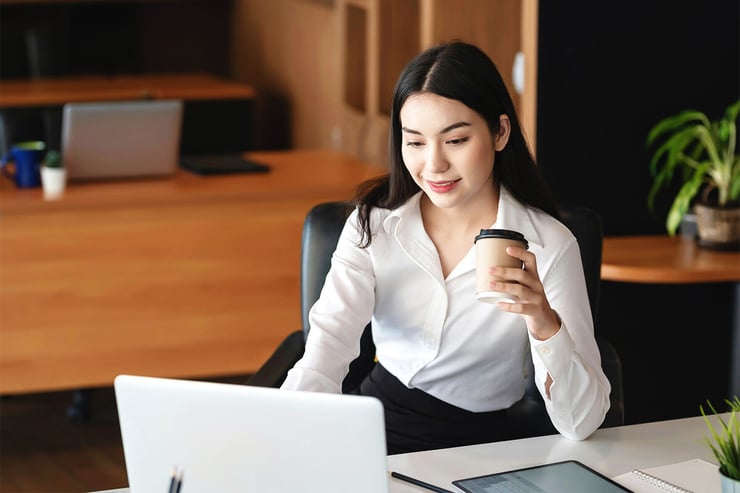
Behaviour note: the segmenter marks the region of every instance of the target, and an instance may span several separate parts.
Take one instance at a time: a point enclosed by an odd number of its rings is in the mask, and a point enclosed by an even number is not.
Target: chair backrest
[[[304,222],[302,241],[301,276],[301,302],[302,324],[305,339],[309,331],[308,314],[311,307],[319,297],[340,234],[347,218],[353,209],[353,204],[346,202],[330,202],[316,205],[309,211]],[[360,355],[351,363],[348,374],[343,383],[343,391],[350,391],[358,386],[374,365],[375,350],[369,324],[362,334]]]
[[[564,206],[560,208],[561,220],[576,238],[579,246],[589,300],[595,328],[597,326],[601,281],[600,273],[602,261],[603,239],[603,225],[600,215],[592,209],[581,206]]]
[[[594,330],[602,361],[602,367],[612,387],[610,397],[610,409],[602,425],[604,427],[624,425],[624,409],[622,371],[621,361],[613,345],[607,340],[599,336],[598,329],[598,315],[600,298],[602,254],[603,250],[603,225],[601,217],[595,210],[582,206],[564,206],[560,208],[561,220],[570,230],[576,238],[579,245],[585,280],[594,323]]]
[[[353,209],[352,204],[345,202],[330,202],[316,205],[308,213],[303,224],[301,255],[301,304],[302,326],[305,333],[309,331],[308,316],[309,310],[318,298],[331,264],[331,257],[336,247],[339,236],[347,218]]]
[[[307,214],[303,229],[301,269],[301,306],[304,337],[309,332],[308,312],[318,298],[330,265],[331,257],[346,219],[354,207],[348,202],[328,202],[316,205]],[[603,227],[600,215],[591,209],[581,206],[566,206],[561,208],[561,219],[574,235],[579,243],[589,299],[596,328],[601,282],[600,274],[602,257]],[[614,347],[605,339],[597,337],[604,371],[612,386],[611,407],[603,426],[620,425],[624,423],[624,416],[621,363]],[[361,345],[361,354],[350,367],[350,371],[344,383],[344,390],[353,388],[362,380],[372,366],[374,353],[369,327],[365,331]],[[527,394],[532,402],[542,401],[531,377],[527,387]],[[544,405],[534,404],[541,409]]]

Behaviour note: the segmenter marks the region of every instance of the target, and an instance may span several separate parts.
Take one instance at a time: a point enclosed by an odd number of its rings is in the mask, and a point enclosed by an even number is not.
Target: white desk
[[[453,480],[509,470],[518,468],[570,459],[578,460],[609,477],[613,477],[636,468],[650,467],[697,458],[717,463],[704,441],[708,431],[703,418],[699,417],[642,424],[597,430],[589,439],[579,442],[569,440],[559,435],[555,435],[480,445],[389,456],[388,461],[389,470],[397,471],[453,491],[461,491],[450,485]],[[391,493],[421,493],[425,491],[391,478]]]
[[[453,480],[524,467],[570,459],[578,460],[611,478],[636,468],[650,467],[697,458],[717,464],[703,438],[709,433],[701,416],[695,417],[597,430],[588,440],[577,442],[555,435],[487,444],[388,456],[388,468],[453,491],[461,491],[450,484]],[[390,478],[390,493],[422,493],[427,490]],[[128,487],[98,493],[129,493]]]

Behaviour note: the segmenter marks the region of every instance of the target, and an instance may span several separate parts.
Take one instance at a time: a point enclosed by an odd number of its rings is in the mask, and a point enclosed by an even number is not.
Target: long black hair
[[[367,246],[372,241],[369,220],[372,207],[395,209],[420,190],[403,163],[400,110],[409,96],[421,93],[430,93],[458,101],[480,114],[487,123],[491,134],[495,136],[500,126],[500,115],[508,115],[511,127],[510,137],[504,149],[497,152],[491,186],[504,185],[520,203],[541,209],[555,217],[559,217],[555,200],[529,151],[517,117],[513,102],[494,62],[480,49],[474,45],[459,40],[429,48],[410,61],[403,70],[396,85],[392,102],[389,133],[390,169],[388,174],[360,185],[355,200],[359,213],[359,220],[362,231],[361,246]]]

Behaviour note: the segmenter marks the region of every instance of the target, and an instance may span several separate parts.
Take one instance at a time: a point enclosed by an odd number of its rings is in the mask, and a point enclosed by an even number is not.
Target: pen
[[[168,493],[179,493],[181,489],[182,485],[183,472],[181,471],[178,473],[176,466],[171,476]]]
[[[168,493],[175,493],[176,491],[177,475],[177,470],[175,467],[171,475],[168,491]]]
[[[390,472],[392,477],[405,481],[438,493],[454,493],[449,490],[445,489],[405,475],[394,471]]]

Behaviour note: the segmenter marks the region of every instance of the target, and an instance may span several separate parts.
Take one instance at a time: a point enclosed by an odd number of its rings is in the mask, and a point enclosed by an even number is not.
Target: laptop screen
[[[148,100],[144,101],[102,102],[98,103],[68,103],[63,108],[62,131],[62,156],[69,180],[171,175],[177,169],[183,110],[183,103],[179,100]]]

